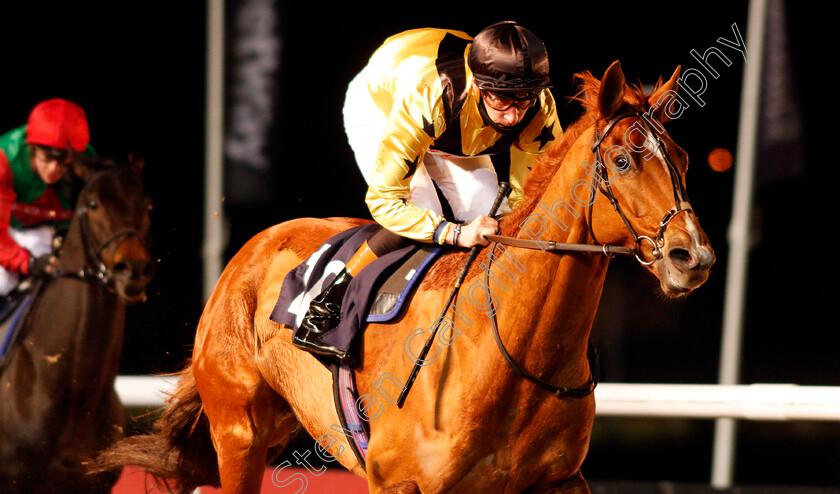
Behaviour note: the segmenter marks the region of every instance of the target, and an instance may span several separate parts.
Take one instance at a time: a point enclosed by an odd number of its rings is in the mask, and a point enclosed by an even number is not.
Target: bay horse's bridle
[[[79,222],[81,236],[86,262],[80,269],[63,271],[57,274],[61,277],[70,277],[88,281],[95,281],[106,285],[112,280],[113,270],[107,266],[102,256],[103,251],[114,242],[118,248],[127,238],[137,237],[146,249],[149,245],[147,239],[135,229],[131,228],[122,229],[96,244],[94,235],[91,228],[89,214],[91,204],[81,200],[75,211],[75,215]],[[99,177],[113,170],[100,170],[91,177],[79,195],[82,198]]]

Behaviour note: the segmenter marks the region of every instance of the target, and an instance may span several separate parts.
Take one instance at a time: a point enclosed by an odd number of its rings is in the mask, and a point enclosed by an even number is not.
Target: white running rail
[[[698,384],[650,384],[600,383],[595,391],[596,405],[596,414],[600,416],[623,416],[706,419],[727,418],[751,420],[780,421],[799,420],[840,421],[840,387],[824,386],[805,386],[793,384],[710,385]],[[163,405],[165,397],[174,390],[177,377],[118,376],[115,386],[119,397],[126,406],[151,408]]]

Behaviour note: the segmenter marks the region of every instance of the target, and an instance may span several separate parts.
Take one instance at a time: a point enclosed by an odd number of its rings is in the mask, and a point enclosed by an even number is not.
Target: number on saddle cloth
[[[408,294],[442,250],[442,246],[413,243],[409,246],[389,253],[372,262],[353,278],[348,286],[341,308],[341,321],[337,327],[323,336],[323,341],[349,353],[354,353],[358,344],[358,337],[367,322],[387,322],[399,314],[408,298]],[[310,304],[343,268],[345,263],[378,227],[375,223],[352,228],[330,238],[314,253],[296,268],[289,272],[283,282],[279,298],[270,317],[272,321],[285,325],[297,331]]]

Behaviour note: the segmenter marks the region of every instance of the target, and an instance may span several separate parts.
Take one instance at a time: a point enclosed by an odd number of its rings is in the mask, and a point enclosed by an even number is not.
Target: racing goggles
[[[36,148],[42,151],[45,157],[48,162],[57,161],[59,165],[64,165],[70,162],[71,158],[70,154],[67,150],[41,145],[35,145]]]
[[[481,90],[484,103],[493,110],[503,112],[508,110],[512,107],[516,107],[520,111],[524,111],[533,106],[536,102],[542,89],[534,91],[504,92],[497,92],[485,90]]]

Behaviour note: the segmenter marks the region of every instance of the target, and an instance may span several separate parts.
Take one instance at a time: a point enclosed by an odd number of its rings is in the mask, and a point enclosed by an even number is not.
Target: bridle
[[[634,255],[641,265],[650,265],[662,257],[665,231],[672,220],[680,213],[692,211],[685,189],[680,178],[679,172],[670,157],[665,146],[649,122],[638,112],[627,112],[614,117],[599,134],[596,127],[592,148],[597,172],[592,179],[592,190],[600,192],[606,196],[633,238],[633,247],[613,246],[599,243],[593,231],[592,210],[596,197],[592,197],[589,205],[587,222],[590,236],[597,245],[556,243],[552,241],[544,242],[493,235],[485,236],[492,242],[517,247],[557,252],[562,251],[601,252],[610,258],[615,254]],[[602,143],[622,119],[635,116],[645,124],[648,138],[653,136],[657,151],[661,150],[671,180],[675,204],[664,216],[659,225],[659,230],[654,238],[638,234],[622,210],[612,190],[607,168],[601,148]],[[599,358],[596,350],[590,339],[587,345],[587,358],[590,370],[590,377],[583,385],[571,388],[551,384],[525,371],[507,351],[501,339],[492,297],[488,296],[490,306],[489,317],[494,338],[501,353],[506,362],[516,374],[559,397],[582,398],[592,393],[597,385],[599,378]],[[649,261],[645,260],[640,247],[645,240],[653,245],[653,259]],[[484,285],[489,291],[490,271],[494,256],[489,256],[484,271]],[[491,245],[491,249],[495,249],[495,245]]]
[[[91,227],[89,214],[90,206],[86,201],[80,201],[74,213],[79,223],[82,243],[86,258],[86,262],[80,269],[60,271],[58,277],[69,277],[87,281],[93,281],[108,284],[113,276],[113,271],[106,264],[102,256],[103,251],[113,243],[118,247],[130,237],[137,237],[145,247],[149,246],[147,240],[137,229],[127,228],[119,230],[97,244]],[[105,174],[114,171],[110,170],[100,170],[89,179],[79,196],[84,197],[96,180]]]
[[[652,125],[641,113],[633,111],[620,114],[610,121],[599,136],[596,128],[592,151],[595,157],[597,174],[593,175],[593,190],[600,190],[609,200],[613,208],[617,212],[633,239],[635,256],[639,263],[646,266],[652,264],[662,257],[662,250],[664,246],[664,234],[671,221],[680,213],[691,213],[692,209],[678,170],[672,161],[665,145]],[[665,214],[659,224],[659,230],[654,238],[638,234],[622,210],[619,203],[613,193],[608,174],[608,167],[603,164],[607,162],[601,150],[601,144],[620,121],[629,117],[638,117],[638,122],[642,122],[647,131],[646,138],[652,138],[657,151],[661,151],[671,182],[675,205]],[[650,242],[653,247],[653,259],[648,261],[643,258],[640,247],[644,241]],[[594,234],[592,210],[595,202],[593,197],[588,208],[589,213],[588,224],[590,235],[595,242],[600,244]]]
[[[664,245],[664,234],[671,221],[680,213],[689,213],[693,211],[690,204],[678,170],[672,161],[665,145],[651,124],[637,110],[620,114],[611,119],[600,134],[595,128],[593,143],[591,147],[596,163],[594,168],[597,172],[592,174],[592,190],[601,192],[608,200],[621,219],[633,239],[633,246],[615,246],[599,242],[594,231],[593,218],[594,196],[589,199],[587,223],[589,234],[595,244],[562,243],[553,241],[539,241],[495,235],[486,235],[487,240],[505,245],[529,249],[535,249],[553,252],[569,251],[602,253],[608,257],[612,257],[616,254],[633,255],[640,264],[649,266],[661,258]],[[666,212],[659,224],[659,229],[655,236],[639,235],[623,211],[613,192],[605,159],[600,146],[620,121],[630,117],[637,117],[644,125],[647,131],[647,138],[652,138],[657,151],[661,150],[671,182],[674,198],[674,206]],[[641,247],[646,240],[653,246],[651,260],[645,260]]]

